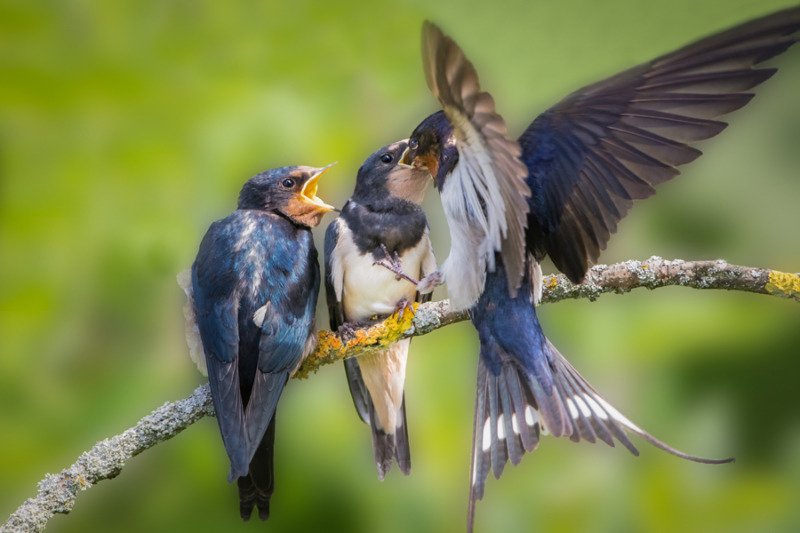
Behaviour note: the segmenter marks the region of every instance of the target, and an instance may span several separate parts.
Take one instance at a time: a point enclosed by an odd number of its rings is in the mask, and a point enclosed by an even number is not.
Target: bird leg
[[[338,336],[347,342],[352,339],[356,337],[355,331],[363,326],[357,322],[345,322],[338,327],[337,332]]]
[[[382,242],[380,246],[386,256],[382,259],[373,262],[373,265],[377,265],[382,266],[395,274],[396,280],[404,279],[416,286],[420,283],[417,280],[405,273],[402,269],[402,265],[397,252],[390,253],[384,244]]]
[[[421,294],[427,294],[433,292],[433,290],[444,282],[443,276],[439,270],[436,270],[428,275],[420,281],[417,285],[417,291]]]
[[[402,320],[404,316],[405,312],[410,312],[413,319],[415,315],[415,311],[414,306],[412,301],[406,298],[402,298],[396,305],[395,311],[398,320]]]

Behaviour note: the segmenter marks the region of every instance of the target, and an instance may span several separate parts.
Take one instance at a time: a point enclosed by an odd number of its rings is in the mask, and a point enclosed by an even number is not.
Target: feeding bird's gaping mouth
[[[319,180],[322,174],[337,163],[335,162],[325,167],[319,168],[304,185],[300,193],[301,198],[306,202],[311,204],[320,209],[331,211],[336,209],[332,206],[327,204],[320,198],[316,196]]]

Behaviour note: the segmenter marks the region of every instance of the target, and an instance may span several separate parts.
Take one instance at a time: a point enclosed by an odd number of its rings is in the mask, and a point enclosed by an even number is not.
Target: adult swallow
[[[677,456],[700,462],[719,462],[688,456],[660,442],[619,413],[572,367],[544,336],[533,308],[541,296],[541,261],[546,254],[575,284],[581,281],[634,201],[654,194],[654,186],[679,174],[676,168],[702,155],[692,144],[714,136],[728,126],[716,117],[743,107],[754,96],[748,91],[771,77],[777,69],[754,67],[783,52],[798,40],[800,8],[794,7],[735,27],[576,91],[540,115],[515,142],[507,136],[506,127],[489,94],[480,90],[476,71],[457,45],[430,22],[423,26],[423,61],[427,84],[444,109],[426,118],[410,136],[408,162],[429,170],[440,193],[451,234],[451,252],[440,268],[418,285],[422,293],[446,279],[453,307],[467,309],[479,334],[480,348],[467,529],[472,530],[476,500],[481,499],[490,467],[498,479],[508,459],[516,466],[524,454],[537,448],[541,432],[613,445],[615,438],[637,456],[638,452],[625,435],[626,430]]]
[[[275,434],[275,411],[279,397],[290,376],[316,345],[315,310],[320,282],[319,264],[310,228],[319,224],[323,214],[333,209],[316,196],[318,181],[327,168],[293,166],[273,169],[259,174],[248,180],[240,191],[237,211],[211,225],[201,243],[191,270],[192,304],[206,362],[211,392],[223,443],[231,463],[228,481],[238,480],[241,519],[248,521],[255,506],[262,521],[269,517],[269,501],[274,489],[273,454]]]
[[[407,141],[400,141],[382,148],[369,156],[358,171],[354,192],[343,208],[340,215],[327,228],[325,240],[325,279],[331,330],[361,325],[397,312],[405,313],[413,301],[421,301],[415,285],[374,263],[390,260],[398,262],[401,269],[421,277],[433,272],[436,267],[425,214],[420,206],[431,175],[425,170],[400,163],[407,150]],[[406,365],[410,338],[356,358],[345,359],[344,363],[351,394],[360,418],[371,427],[375,462],[381,481],[391,467],[393,456],[404,475],[410,472],[410,453],[404,395]]]

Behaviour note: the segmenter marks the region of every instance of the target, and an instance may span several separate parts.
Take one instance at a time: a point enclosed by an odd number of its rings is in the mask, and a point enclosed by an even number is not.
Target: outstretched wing
[[[745,106],[754,95],[747,92],[773,75],[777,69],[753,67],[783,52],[797,41],[800,28],[800,7],[794,7],[738,26],[584,88],[570,95],[538,117],[519,138],[523,160],[529,170],[528,183],[531,189],[527,244],[538,260],[549,254],[557,267],[576,283],[582,281],[590,263],[594,263],[634,201],[654,194],[654,186],[679,174],[677,167],[695,160],[702,152],[692,146],[695,142],[718,135],[728,124],[713,119]]]
[[[462,217],[482,231],[483,235],[477,251],[481,261],[478,265],[481,270],[495,271],[495,251],[501,252],[504,264],[509,274],[511,294],[515,294],[522,278],[525,259],[525,229],[528,206],[526,200],[531,193],[524,181],[528,171],[519,158],[521,154],[519,145],[507,136],[505,120],[495,111],[494,101],[489,93],[481,91],[475,69],[455,42],[442,34],[441,30],[430,22],[424,22],[422,34],[423,66],[429,88],[442,105],[444,112],[453,128],[459,160],[448,181],[454,182],[448,187],[456,187],[454,192],[458,205],[450,210],[459,210]]]

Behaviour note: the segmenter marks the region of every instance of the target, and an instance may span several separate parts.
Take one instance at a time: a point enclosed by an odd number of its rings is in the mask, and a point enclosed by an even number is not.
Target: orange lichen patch
[[[343,347],[341,340],[335,335],[331,331],[319,331],[318,338],[318,343],[317,348],[311,356],[315,356],[321,353],[328,353],[334,351],[340,351]]]
[[[551,291],[555,289],[558,285],[558,282],[556,276],[551,276],[551,277],[547,284],[547,289]]]
[[[764,289],[770,294],[781,297],[794,299],[800,302],[800,274],[792,274],[773,270],[770,273],[769,280]]]
[[[412,328],[414,316],[419,304],[413,303],[413,311],[407,308],[401,320],[396,313],[385,320],[365,330],[357,330],[352,338],[343,343],[339,337],[330,331],[319,331],[318,336],[318,342],[316,350],[304,361],[293,377],[299,379],[307,378],[309,373],[326,364],[334,363],[344,358],[345,354],[352,356],[356,356],[374,349],[387,346],[397,341],[405,331]]]

